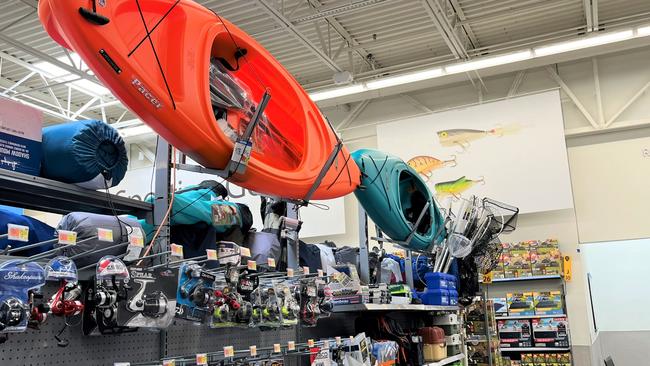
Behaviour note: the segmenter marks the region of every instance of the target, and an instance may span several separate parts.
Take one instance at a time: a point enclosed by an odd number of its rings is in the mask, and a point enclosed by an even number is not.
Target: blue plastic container
[[[428,289],[423,292],[419,293],[419,297],[424,305],[438,305],[445,306],[449,305],[449,291],[445,289]]]
[[[450,289],[449,291],[448,289],[449,295],[449,305],[458,305],[458,292],[455,290]]]
[[[425,275],[425,280],[427,289],[448,289],[448,275],[444,273],[436,272],[431,272],[426,274]]]

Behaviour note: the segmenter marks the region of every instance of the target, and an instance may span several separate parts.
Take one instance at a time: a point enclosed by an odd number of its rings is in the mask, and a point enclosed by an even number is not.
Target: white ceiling
[[[444,63],[577,36],[590,31],[607,30],[624,25],[650,23],[650,1],[646,0],[199,0],[198,2],[216,11],[253,36],[263,45],[309,90],[333,86],[333,74],[338,71],[351,71],[356,80],[366,80],[379,76]],[[36,12],[37,0],[2,0],[0,4],[0,93],[35,105],[47,112],[46,123],[55,123],[72,118],[103,118],[110,123],[127,121],[136,118],[109,95],[97,96],[75,88],[77,84],[38,73],[32,74],[39,62],[47,61],[56,62],[56,58],[67,60],[65,51],[49,39],[39,23]],[[93,80],[92,76],[72,68],[76,76]],[[46,84],[60,84],[48,88]]]

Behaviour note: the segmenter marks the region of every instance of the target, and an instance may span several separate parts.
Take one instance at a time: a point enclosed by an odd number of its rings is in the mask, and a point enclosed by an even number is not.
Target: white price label
[[[214,261],[218,260],[217,251],[213,249],[206,249],[207,259],[208,260],[214,260]]]
[[[113,243],[113,231],[110,229],[98,228],[97,230],[97,234],[99,241],[109,242]]]
[[[58,243],[64,245],[76,245],[77,239],[77,232],[72,231],[60,230],[58,232]]]
[[[171,256],[176,257],[183,259],[184,256],[183,251],[183,246],[175,244],[171,244],[170,247],[171,252]]]
[[[240,252],[241,256],[247,257],[251,257],[251,253],[249,248],[244,247],[240,247]]]
[[[176,364],[175,360],[163,360],[163,366],[176,366]]]
[[[295,351],[296,347],[295,346],[295,341],[288,341],[287,346],[288,351]]]
[[[307,342],[307,344],[309,348],[313,348],[315,344],[314,340],[312,339],[308,339]]]
[[[310,272],[310,270],[308,266],[305,266],[302,268],[303,272],[304,275],[308,275]]]
[[[270,267],[274,268],[276,267],[276,263],[274,258],[267,258],[267,265]]]
[[[294,269],[290,268],[287,268],[287,277],[293,277],[294,275]]]
[[[208,358],[206,353],[202,353],[200,354],[196,354],[195,362],[197,365],[206,366],[208,365]]]
[[[223,346],[224,356],[227,357],[234,357],[234,347],[232,346],[225,346],[224,348]]]
[[[340,336],[336,336],[335,339],[336,345],[339,346],[341,345],[342,340]]]
[[[273,352],[276,353],[280,353],[281,351],[281,345],[277,343],[273,345]]]
[[[128,236],[129,242],[129,244],[135,247],[144,247],[144,238],[142,234],[139,230],[135,230]]]
[[[252,345],[249,347],[250,355],[250,356],[254,357],[257,356],[257,349],[256,345]]]
[[[257,270],[257,265],[256,261],[252,260],[248,260],[247,265],[248,270]]]
[[[324,271],[321,269],[319,269],[317,273],[318,277],[324,277]]]
[[[25,226],[12,224],[8,224],[8,239],[14,241],[29,242],[29,227]]]

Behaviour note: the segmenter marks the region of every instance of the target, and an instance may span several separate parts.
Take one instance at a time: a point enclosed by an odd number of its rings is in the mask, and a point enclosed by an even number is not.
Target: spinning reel
[[[75,283],[67,282],[64,280],[56,293],[52,297],[48,305],[49,308],[52,314],[56,316],[60,316],[65,318],[80,315],[84,309],[84,304],[79,300],[82,295],[82,290],[79,284]],[[58,346],[65,347],[69,344],[69,340],[61,338],[62,334],[69,325],[66,319],[64,326],[55,337]]]
[[[274,289],[270,288],[265,292],[267,292],[266,297],[266,301],[263,305],[262,310],[262,315],[263,319],[272,322],[276,322],[280,320],[281,308],[280,310],[279,302]]]
[[[167,312],[168,299],[162,291],[156,291],[146,294],[145,293],[147,284],[155,281],[152,280],[136,279],[133,281],[140,284],[140,289],[132,299],[128,302],[127,309],[132,312],[141,312],[145,317],[157,318],[166,314]]]
[[[118,286],[115,276],[112,276],[112,287],[102,283],[97,284],[95,294],[93,298],[98,320],[105,328],[113,328],[117,327],[117,313],[118,309],[117,302],[127,299],[127,291],[130,287],[125,284],[122,287]]]
[[[279,294],[280,299],[282,304],[281,311],[283,319],[288,320],[294,320],[298,318],[300,314],[300,292],[291,292],[287,286]]]
[[[21,322],[29,316],[29,307],[20,300],[20,299],[13,297],[9,297],[0,303],[0,331],[2,331],[9,327],[19,326]]]

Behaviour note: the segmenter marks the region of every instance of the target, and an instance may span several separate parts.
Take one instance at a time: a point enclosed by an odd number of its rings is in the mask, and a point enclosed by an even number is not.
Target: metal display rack
[[[556,285],[542,286],[546,289],[551,287],[560,289],[564,308],[563,314],[541,315],[527,315],[499,316],[495,317],[496,320],[537,319],[564,317],[568,318],[566,308],[565,286],[564,277],[558,273],[553,275],[546,275],[509,278],[493,279],[491,283],[481,283],[486,297],[489,297],[489,290],[490,286],[496,286],[502,288],[505,286],[516,286],[520,289],[526,283],[534,283],[536,288],[541,287],[540,283],[549,282]],[[567,347],[498,347],[501,352],[515,353],[536,352],[565,352],[572,353],[572,346]],[[499,291],[503,293],[504,289]],[[488,344],[490,343],[488,338]]]

